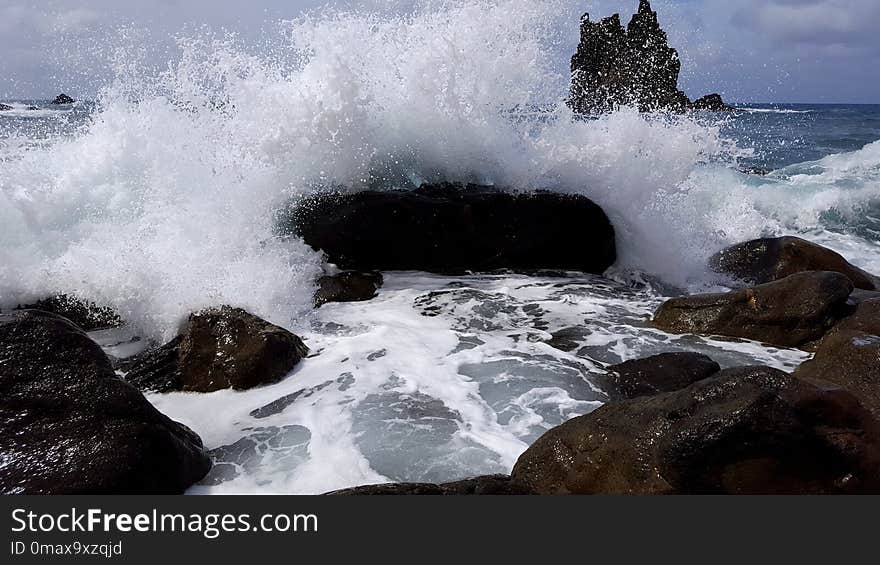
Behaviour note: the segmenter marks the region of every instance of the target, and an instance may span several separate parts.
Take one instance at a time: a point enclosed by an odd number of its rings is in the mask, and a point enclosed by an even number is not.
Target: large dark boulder
[[[14,109],[13,107],[5,104],[0,104],[0,111],[10,111]]]
[[[761,284],[782,279],[796,273],[811,271],[833,271],[848,276],[856,288],[866,290],[880,290],[880,279],[851,264],[839,254],[827,248],[797,237],[788,237],[758,239],[731,246],[712,256],[709,261],[711,268],[717,272],[728,275],[751,284]]]
[[[66,318],[82,329],[87,332],[109,328],[114,328],[123,325],[123,321],[117,312],[111,308],[104,306],[100,306],[91,301],[63,294],[43,299],[34,303],[18,307],[18,309],[34,309],[49,312]]]
[[[705,355],[691,352],[674,352],[661,354],[646,358],[629,361],[608,367],[608,374],[598,377],[599,384],[612,401],[634,398],[678,390],[705,379],[721,371],[721,367],[714,361]]]
[[[820,343],[813,359],[802,364],[792,375],[809,380],[820,380],[832,383],[850,392],[860,400],[864,406],[872,412],[876,418],[880,418],[880,300],[876,299],[860,303],[855,312],[840,322]]]
[[[308,349],[299,337],[284,329],[259,318],[241,309],[224,306],[190,315],[181,329],[179,336],[167,344],[155,350],[151,350],[122,363],[119,368],[126,372],[126,379],[140,389],[158,392],[178,391],[211,392],[223,389],[245,390],[276,382],[288,374],[308,353]]]
[[[299,203],[292,212],[291,229],[314,248],[325,252],[331,262],[344,269],[364,271],[379,270],[417,270],[448,274],[462,274],[470,271],[564,269],[600,274],[616,261],[614,229],[602,209],[585,197],[545,192],[518,194],[499,191],[490,187],[443,184],[423,186],[416,190],[314,195]]]
[[[73,98],[63,93],[57,96],[51,103],[55,105],[65,105],[74,103],[75,101]]]
[[[337,274],[320,277],[318,281],[318,289],[315,295],[315,305],[320,306],[327,303],[336,302],[357,302],[370,300],[376,296],[378,289],[383,285],[383,277],[381,273],[377,272],[366,273],[354,271],[346,271]]]
[[[328,495],[373,495],[500,495],[526,495],[533,494],[528,489],[511,481],[509,476],[501,475],[491,475],[442,484],[418,483],[394,483],[362,486],[326,493]]]
[[[180,493],[203,477],[212,466],[199,437],[183,425],[173,422],[154,408],[137,389],[116,376],[107,357],[96,343],[65,318],[41,311],[17,311],[0,316],[0,492],[11,494],[111,494]]]
[[[880,425],[849,392],[795,378],[777,370],[760,366],[729,369],[679,391],[608,404],[590,414],[569,421],[545,434],[520,457],[512,472],[513,481],[538,494],[797,494],[880,493]]]
[[[656,328],[679,334],[713,335],[749,339],[784,347],[798,347],[821,338],[841,317],[848,313],[847,299],[854,288],[848,278],[838,273],[828,272],[809,272],[792,275],[782,280],[728,293],[710,294],[673,298],[662,305],[655,314],[653,324]]]

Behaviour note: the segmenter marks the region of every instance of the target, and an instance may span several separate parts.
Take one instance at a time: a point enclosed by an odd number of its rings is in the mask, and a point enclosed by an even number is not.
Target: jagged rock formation
[[[581,19],[581,41],[571,63],[572,77],[569,104],[574,111],[581,113],[601,113],[611,111],[620,106],[633,106],[644,112],[663,110],[682,111],[689,109],[720,111],[729,109],[717,94],[707,96],[692,104],[687,95],[678,88],[678,80],[681,64],[677,51],[669,46],[667,36],[659,24],[657,14],[652,9],[649,0],[641,0],[638,11],[624,29],[618,13],[593,23],[587,13]]]

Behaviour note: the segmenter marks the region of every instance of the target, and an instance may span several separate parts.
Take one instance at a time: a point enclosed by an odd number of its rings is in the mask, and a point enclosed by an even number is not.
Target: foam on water
[[[647,319],[663,298],[647,287],[635,288],[605,279],[574,274],[564,279],[507,275],[450,278],[414,273],[389,273],[378,297],[366,303],[326,305],[310,317],[310,327],[302,334],[313,353],[289,377],[278,384],[246,392],[222,391],[206,395],[179,393],[149,396],[159,409],[198,431],[211,451],[216,468],[192,493],[290,492],[315,493],[361,484],[391,481],[447,481],[482,474],[508,472],[519,455],[546,430],[597,408],[607,397],[594,383],[607,364],[663,352],[688,350],[706,352],[725,366],[764,364],[790,370],[808,357],[804,352],[768,348],[746,341],[723,342],[691,336],[671,336],[645,326]]]

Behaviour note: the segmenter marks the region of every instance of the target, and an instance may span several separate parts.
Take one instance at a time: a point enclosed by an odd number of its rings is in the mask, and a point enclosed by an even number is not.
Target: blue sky
[[[718,91],[731,101],[880,103],[880,0],[654,0],[653,5],[683,60],[682,87],[693,97]],[[114,42],[106,40],[124,26],[147,31],[154,37],[168,38],[186,26],[201,25],[238,31],[245,41],[256,41],[262,30],[279,20],[293,18],[328,4],[319,0],[156,0],[145,2],[110,0],[0,0],[0,98],[49,97],[62,90],[90,97],[108,78],[106,60],[112,56]],[[639,0],[534,0],[551,2],[568,16],[558,31],[559,68],[565,68],[577,42],[577,17],[588,10],[594,19],[619,11],[626,22]],[[392,12],[412,9],[417,0],[338,0],[335,6]],[[149,42],[157,63],[173,56],[159,42]]]

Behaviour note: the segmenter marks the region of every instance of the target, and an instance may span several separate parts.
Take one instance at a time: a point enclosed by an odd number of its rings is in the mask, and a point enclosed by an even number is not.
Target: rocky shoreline
[[[627,361],[595,378],[609,399],[601,408],[549,430],[522,455],[508,476],[481,477],[447,484],[401,484],[365,486],[329,494],[571,494],[842,493],[880,492],[880,322],[876,277],[850,264],[842,256],[800,238],[759,239],[728,248],[710,259],[711,268],[744,286],[729,293],[672,298],[660,306],[651,323],[661,331],[751,340],[815,352],[814,358],[791,373],[761,366],[722,368],[707,356],[686,351]],[[3,466],[0,470],[0,491],[7,493],[178,493],[205,477],[212,464],[197,434],[160,414],[144,397],[142,392],[245,390],[270,384],[286,377],[310,352],[300,338],[241,309],[225,306],[189,315],[172,341],[125,360],[111,360],[83,331],[124,323],[114,311],[69,296],[51,297],[0,316],[0,375]],[[335,262],[364,271],[330,272],[319,280],[315,303],[371,300],[382,284],[381,269],[418,269],[444,273],[504,268],[522,272],[588,266],[603,270],[613,262],[614,232],[604,213],[586,199],[547,193],[513,197],[507,193],[448,185],[404,193],[315,196],[292,211],[301,236]],[[508,252],[488,258],[478,245],[462,253],[462,229],[471,241],[495,241]],[[558,222],[590,235],[577,239],[568,229],[546,230],[547,215],[579,215],[580,222]],[[347,247],[344,235],[364,228],[365,217],[377,221],[361,246]],[[402,236],[407,245],[384,255]]]
[[[834,251],[797,237],[755,239],[724,249],[710,259],[708,267],[729,281],[730,292],[674,297],[661,304],[648,323],[656,332],[762,344],[766,348],[799,348],[813,357],[789,373],[769,366],[722,367],[717,360],[696,351],[680,351],[606,365],[591,375],[604,405],[552,428],[531,444],[506,475],[489,475],[446,483],[402,483],[359,486],[328,495],[823,494],[880,493],[880,278],[859,268]],[[219,451],[242,452],[245,438],[209,453],[197,433],[157,411],[144,394],[246,391],[296,378],[294,372],[316,356],[299,336],[231,304],[189,313],[173,339],[126,358],[111,358],[86,332],[124,326],[127,321],[111,307],[72,295],[46,296],[0,315],[0,494],[177,494],[204,479],[213,469],[221,476],[234,464],[211,456]],[[320,192],[292,203],[281,220],[283,235],[300,238],[326,258],[325,271],[315,281],[314,306],[374,300],[384,284],[383,271],[419,271],[447,275],[494,272],[551,273],[563,279],[571,271],[602,276],[617,260],[616,230],[603,209],[586,197],[537,190],[523,193],[486,186],[442,183],[404,191]],[[593,23],[587,14],[581,22],[581,42],[572,61],[570,105],[576,113],[596,114],[627,104],[643,111],[732,111],[715,93],[693,102],[678,88],[680,62],[648,1],[643,0],[626,29],[617,15]],[[276,398],[249,413],[254,419],[272,416],[330,385],[348,386],[355,376],[332,376],[323,384]],[[560,330],[541,345],[567,351],[577,348],[580,327]],[[433,316],[456,305],[426,299],[422,315]],[[301,426],[290,426],[294,442],[310,432]],[[69,105],[75,100],[60,94],[52,104]]]

